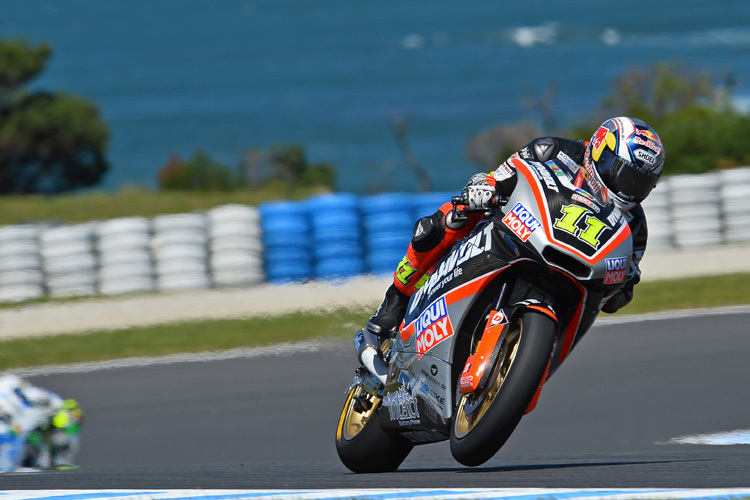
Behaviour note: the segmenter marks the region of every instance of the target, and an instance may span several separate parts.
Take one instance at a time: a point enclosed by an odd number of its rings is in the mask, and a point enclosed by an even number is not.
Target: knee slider
[[[412,247],[415,252],[423,253],[431,250],[437,247],[444,238],[446,232],[443,223],[444,214],[439,211],[432,215],[419,219],[415,225],[412,240]]]

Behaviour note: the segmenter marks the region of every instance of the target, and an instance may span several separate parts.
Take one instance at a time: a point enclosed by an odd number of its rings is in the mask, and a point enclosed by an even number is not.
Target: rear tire
[[[462,397],[457,408],[451,429],[450,444],[452,456],[460,463],[467,466],[481,465],[497,453],[513,432],[532,400],[548,365],[556,333],[556,323],[546,315],[529,311],[513,321],[506,336],[504,344],[496,360],[491,378],[482,390]]]
[[[381,398],[369,394],[358,384],[350,392],[341,413],[337,429],[336,440],[336,447],[340,460],[350,470],[357,473],[375,473],[395,471],[413,448],[413,444],[401,435],[384,432],[380,426],[377,412],[382,402]],[[363,397],[370,403],[371,407],[364,411],[356,411],[355,402]]]

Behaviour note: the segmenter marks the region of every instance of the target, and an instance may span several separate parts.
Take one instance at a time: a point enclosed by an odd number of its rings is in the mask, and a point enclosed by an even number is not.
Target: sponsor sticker
[[[634,151],[634,156],[645,163],[652,166],[656,164],[656,157],[649,152],[643,149],[638,149]]]
[[[500,180],[504,180],[512,177],[515,173],[506,163],[502,163],[493,173],[495,179]]]
[[[560,151],[556,157],[563,162],[570,170],[573,173],[577,173],[580,168],[580,166],[576,163],[567,155],[564,152]]]
[[[391,421],[397,421],[402,425],[414,425],[420,423],[420,416],[418,408],[418,400],[415,394],[411,390],[407,391],[404,387],[399,387],[398,391],[394,393],[390,393],[384,396],[383,401],[384,405],[389,409],[389,416]]]
[[[526,242],[533,232],[541,227],[541,223],[532,215],[530,211],[519,202],[513,208],[513,209],[504,216],[503,221],[511,230],[515,235],[519,237],[522,241]]]
[[[586,196],[574,192],[571,196],[573,200],[583,204],[597,213],[599,213],[600,209],[595,202],[590,199]]]
[[[442,297],[427,308],[415,321],[415,331],[417,356],[419,360],[423,355],[442,342],[451,337],[454,333],[447,311],[445,299]]]
[[[505,324],[508,322],[505,314],[504,311],[500,310],[495,312],[492,316],[490,320],[490,326],[494,326],[498,325]]]
[[[653,151],[653,152],[657,154],[661,153],[661,148],[654,140],[648,139],[644,140],[640,135],[636,135],[633,139],[633,142],[639,145],[649,149]],[[637,134],[644,134],[644,131],[639,131]],[[646,136],[649,137],[653,137],[653,133]]]
[[[552,190],[559,193],[558,187],[549,170],[542,165],[537,163],[530,163],[531,166],[536,174],[537,178],[543,181],[548,189]]]
[[[604,279],[604,284],[611,284],[622,283],[625,279],[628,266],[628,257],[621,257],[619,258],[607,258],[605,261],[606,267],[606,271]]]

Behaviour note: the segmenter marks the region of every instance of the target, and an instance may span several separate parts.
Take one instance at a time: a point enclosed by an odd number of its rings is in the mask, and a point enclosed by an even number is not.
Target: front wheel
[[[553,346],[556,330],[556,323],[546,315],[529,311],[512,322],[496,360],[490,380],[482,390],[462,397],[459,403],[451,430],[450,443],[452,456],[462,464],[468,466],[480,465],[490,459],[508,439],[527,409],[545,373]]]
[[[378,421],[377,411],[382,402],[381,398],[366,391],[362,384],[358,384],[350,391],[340,417],[337,429],[336,440],[336,447],[340,460],[349,470],[359,473],[388,472],[396,470],[410,452],[413,446],[407,439],[400,435],[383,431]]]

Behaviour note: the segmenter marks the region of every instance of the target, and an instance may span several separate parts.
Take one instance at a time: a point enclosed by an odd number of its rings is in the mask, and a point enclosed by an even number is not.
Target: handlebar
[[[451,212],[452,220],[459,223],[468,221],[467,213],[480,213],[485,214],[493,210],[492,208],[469,208],[469,201],[462,196],[453,196],[451,200],[453,207]],[[495,208],[499,209],[501,207],[507,205],[507,199],[500,199]],[[461,208],[458,208],[460,204]]]
[[[454,196],[450,199],[453,205],[453,212],[472,213],[482,213],[487,212],[493,208],[477,208],[473,209],[469,208],[469,201],[462,196]],[[506,205],[508,201],[506,198],[500,198],[494,208],[500,208]],[[463,205],[463,208],[459,210],[457,205]]]

